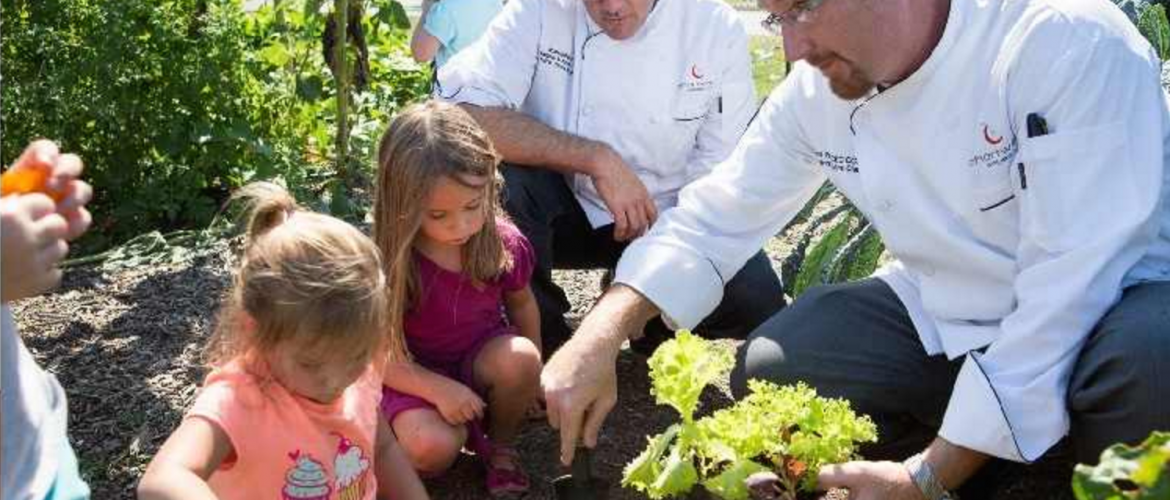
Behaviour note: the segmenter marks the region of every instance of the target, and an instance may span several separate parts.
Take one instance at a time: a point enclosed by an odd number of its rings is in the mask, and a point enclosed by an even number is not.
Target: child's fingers
[[[82,235],[89,227],[92,221],[92,217],[89,211],[84,208],[79,208],[73,211],[60,214],[66,219],[68,226],[68,233],[65,238],[68,240],[72,240]]]
[[[53,283],[59,280],[60,271],[57,267],[59,263],[63,260],[68,253],[68,243],[62,239],[58,239],[43,247],[38,251],[37,258],[37,264],[39,268],[43,272],[57,275],[51,278]]]
[[[34,219],[35,240],[38,247],[43,248],[51,245],[55,245],[58,241],[63,242],[68,234],[68,223],[64,217],[59,214],[53,212],[52,208],[49,208],[49,212],[45,215]],[[37,202],[38,212],[41,208],[41,203]],[[50,199],[50,207],[52,203]]]
[[[60,198],[58,201],[58,210],[62,212],[72,211],[85,206],[92,198],[93,191],[91,186],[85,182],[77,180],[71,180],[64,183],[61,189],[54,189],[50,188],[50,193],[60,193]]]
[[[55,162],[52,167],[52,172],[47,182],[47,189],[51,192],[65,192],[69,188],[69,184],[79,178],[83,169],[83,164],[80,158],[74,154],[62,154],[57,157]]]
[[[13,169],[24,168],[38,168],[51,169],[59,155],[59,147],[52,141],[41,139],[31,143],[12,166]]]

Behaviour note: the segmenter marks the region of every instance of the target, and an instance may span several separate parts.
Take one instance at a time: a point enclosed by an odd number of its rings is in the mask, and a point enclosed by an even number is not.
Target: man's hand
[[[914,483],[904,465],[896,462],[849,462],[841,465],[831,465],[823,467],[818,476],[818,489],[845,488],[849,490],[849,500],[925,500],[922,493]]]
[[[614,239],[618,241],[626,241],[643,235],[657,219],[657,209],[644,184],[620,156],[609,146],[599,143],[592,177],[595,188],[613,217],[615,225]]]
[[[616,373],[616,360],[623,341],[643,327],[647,321],[658,314],[657,308],[637,291],[619,283],[610,288],[585,318],[571,340],[558,350],[545,366],[540,378],[546,401],[548,421],[552,427],[560,430],[562,463],[568,466],[572,461],[575,448],[582,440],[587,448],[596,447],[598,434],[605,418],[617,402]]]
[[[590,342],[586,337],[591,334],[582,328],[550,359],[542,372],[541,383],[545,394],[547,418],[551,426],[561,432],[561,461],[567,465],[571,463],[576,446],[583,439],[585,447],[592,448],[596,446],[599,430],[605,418],[615,405],[617,400],[616,371],[617,350]]]
[[[904,464],[891,462],[850,462],[844,464],[823,467],[818,477],[818,488],[825,490],[832,488],[849,488],[851,500],[889,499],[900,500],[925,500],[923,493],[913,481]],[[922,454],[923,460],[930,468],[942,487],[949,490],[955,489],[978,471],[989,459],[988,455],[953,444],[938,436]]]

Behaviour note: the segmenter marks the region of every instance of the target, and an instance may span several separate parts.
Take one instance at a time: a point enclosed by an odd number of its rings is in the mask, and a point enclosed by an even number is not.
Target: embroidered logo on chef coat
[[[538,54],[537,59],[538,63],[559,69],[570,75],[573,75],[573,56],[567,52],[552,47],[543,48]]]
[[[711,88],[714,83],[708,76],[706,69],[696,63],[690,65],[678,85],[679,89],[688,92],[697,92],[704,91]]]
[[[991,168],[1012,161],[1018,151],[1018,141],[1014,135],[1009,138],[999,133],[987,123],[981,123],[980,128],[980,134],[985,147],[970,158],[968,163],[970,168]]]
[[[1003,135],[997,135],[991,130],[989,125],[983,123],[983,136],[985,141],[992,146],[996,146],[1000,144],[1003,140]]]
[[[828,151],[816,151],[814,154],[820,166],[829,170],[850,173],[859,173],[858,161],[856,156],[840,154],[836,154]]]

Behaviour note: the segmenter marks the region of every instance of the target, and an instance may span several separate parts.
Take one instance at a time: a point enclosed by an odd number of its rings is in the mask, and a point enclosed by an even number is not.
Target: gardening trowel
[[[557,500],[607,500],[609,485],[602,479],[593,476],[591,460],[591,449],[584,447],[577,447],[571,466],[571,474],[558,477],[553,482]]]

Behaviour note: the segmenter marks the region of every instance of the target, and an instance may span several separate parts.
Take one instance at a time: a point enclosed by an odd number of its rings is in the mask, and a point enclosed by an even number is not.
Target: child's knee
[[[506,350],[501,348],[496,359],[492,361],[489,378],[494,386],[520,387],[535,386],[539,385],[539,378],[542,367],[541,355],[533,343],[526,338],[516,337],[509,340]]]
[[[467,436],[467,432],[465,426],[452,426],[442,421],[413,426],[403,425],[397,420],[394,427],[400,443],[412,465],[424,475],[441,473],[449,468],[458,457]]]

